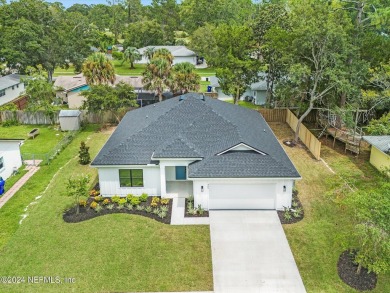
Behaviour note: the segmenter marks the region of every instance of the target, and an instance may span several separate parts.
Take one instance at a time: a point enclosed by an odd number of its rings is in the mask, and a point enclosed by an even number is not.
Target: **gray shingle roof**
[[[383,152],[388,152],[390,149],[390,135],[385,135],[381,136],[363,136],[363,139],[367,141],[370,144],[381,150]]]
[[[13,86],[21,83],[21,76],[18,74],[12,74],[8,75],[5,76],[1,77],[0,78],[0,90],[2,90]]]
[[[94,160],[91,165],[134,165],[157,164],[152,158],[165,158],[169,156],[173,158],[203,158],[203,160],[189,164],[188,177],[206,178],[221,177],[301,177],[298,173],[262,116],[255,111],[206,97],[191,93],[182,96],[182,100],[178,97],[128,112],[108,141]],[[216,155],[240,143],[245,143],[267,154],[265,155],[254,152],[238,151],[230,151],[220,156]]]

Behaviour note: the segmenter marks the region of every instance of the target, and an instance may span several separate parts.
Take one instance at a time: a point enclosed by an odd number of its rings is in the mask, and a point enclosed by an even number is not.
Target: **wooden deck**
[[[350,151],[356,154],[360,154],[360,147],[362,139],[362,137],[357,135],[350,134],[350,132],[346,130],[341,130],[336,128],[330,127],[328,129],[327,127],[327,132],[326,136],[330,135],[334,138],[333,143],[333,148],[335,145],[335,141],[338,140],[344,143],[345,143],[345,151],[349,150]]]

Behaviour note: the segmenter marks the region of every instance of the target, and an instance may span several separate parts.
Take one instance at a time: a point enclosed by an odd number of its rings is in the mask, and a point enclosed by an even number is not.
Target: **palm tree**
[[[143,80],[145,89],[155,90],[159,97],[159,101],[162,102],[162,94],[165,87],[168,87],[171,76],[171,66],[167,59],[163,58],[153,58],[147,65],[143,74]]]
[[[130,64],[130,69],[134,69],[134,62],[142,59],[142,57],[137,48],[133,47],[127,47],[125,51],[124,52],[122,64],[126,61],[129,60]]]
[[[200,82],[201,78],[200,75],[195,72],[195,66],[188,62],[183,62],[177,64],[173,66],[173,83],[171,89],[174,92],[179,91],[183,94],[192,91],[198,91],[200,87]]]
[[[92,85],[114,83],[115,81],[115,70],[112,62],[108,59],[104,53],[97,52],[89,56],[85,61],[82,66],[82,72],[86,79],[87,84]]]
[[[172,54],[169,50],[165,48],[163,48],[155,50],[153,55],[153,59],[161,58],[166,59],[169,63],[171,65],[173,64],[173,60],[174,58]]]
[[[150,61],[152,59],[155,52],[155,47],[147,47],[145,50],[143,55]]]

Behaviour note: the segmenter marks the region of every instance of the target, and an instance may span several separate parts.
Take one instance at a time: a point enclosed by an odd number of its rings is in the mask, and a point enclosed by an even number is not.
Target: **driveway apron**
[[[306,292],[292,253],[276,211],[242,211],[212,210],[210,214],[210,226],[213,270],[214,292],[232,293],[271,292]]]

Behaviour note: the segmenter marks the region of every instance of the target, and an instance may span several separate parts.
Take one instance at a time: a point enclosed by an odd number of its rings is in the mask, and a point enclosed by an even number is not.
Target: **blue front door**
[[[175,167],[176,171],[176,180],[186,180],[186,167],[184,166],[177,166]]]

